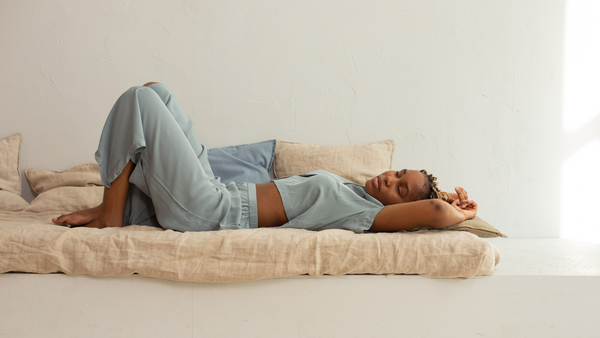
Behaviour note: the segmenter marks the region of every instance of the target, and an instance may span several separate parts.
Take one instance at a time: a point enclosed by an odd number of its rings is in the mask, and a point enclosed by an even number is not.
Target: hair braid
[[[430,174],[425,170],[419,170],[425,176],[427,180],[423,191],[426,199],[440,199],[447,202],[449,200],[449,196],[446,192],[439,190],[438,185],[437,178]]]

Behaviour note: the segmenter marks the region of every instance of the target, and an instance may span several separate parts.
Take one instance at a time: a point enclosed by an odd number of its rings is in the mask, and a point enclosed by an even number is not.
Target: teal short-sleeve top
[[[323,170],[318,170],[304,175],[298,175],[274,180],[281,196],[285,211],[289,222],[280,227],[285,228],[298,228],[312,230],[339,229],[345,229],[360,233],[368,230],[372,225],[376,215],[383,208],[383,204],[367,193],[363,186],[353,183],[341,177]]]

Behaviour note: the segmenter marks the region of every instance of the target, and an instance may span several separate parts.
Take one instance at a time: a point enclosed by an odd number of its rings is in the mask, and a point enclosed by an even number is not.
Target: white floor
[[[500,251],[501,259],[494,272],[494,276],[600,276],[600,244],[555,238],[533,239],[518,238],[514,239],[496,238],[487,240],[496,246]]]
[[[494,276],[473,278],[468,280],[437,279],[418,276],[302,276],[233,284],[201,284],[174,282],[136,276],[113,278],[99,278],[84,276],[17,274],[0,274],[0,337],[401,337],[600,337],[600,245],[556,239],[492,239],[502,256]]]

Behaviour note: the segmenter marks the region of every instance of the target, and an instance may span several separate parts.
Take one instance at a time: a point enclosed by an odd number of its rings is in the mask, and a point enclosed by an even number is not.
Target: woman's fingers
[[[455,190],[456,191],[458,196],[460,200],[467,200],[468,198],[468,197],[467,193],[465,189],[461,187],[456,187]]]
[[[477,215],[478,207],[478,206],[476,202],[471,200],[469,204],[470,209],[473,213],[472,217],[475,217]]]
[[[459,201],[460,199],[460,204],[458,204],[462,207],[464,206],[466,201],[468,200],[468,196],[466,190],[465,190],[461,187],[455,187],[455,190],[458,196]]]
[[[476,202],[472,200],[468,200],[467,202],[466,200],[465,206],[462,208],[467,208],[472,210],[476,210],[478,206]]]

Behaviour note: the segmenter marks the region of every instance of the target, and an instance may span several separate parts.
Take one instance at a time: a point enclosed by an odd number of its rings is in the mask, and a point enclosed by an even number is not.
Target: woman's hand
[[[462,202],[457,199],[450,204],[455,208],[455,210],[461,213],[465,216],[465,220],[471,219],[472,218],[476,216],[477,212],[478,206],[476,202],[472,200],[469,200]]]
[[[458,200],[459,202],[459,206],[464,206],[466,201],[468,200],[468,196],[466,190],[461,187],[456,187],[455,189],[456,193],[447,193],[449,197],[448,203],[452,204],[453,202]]]

